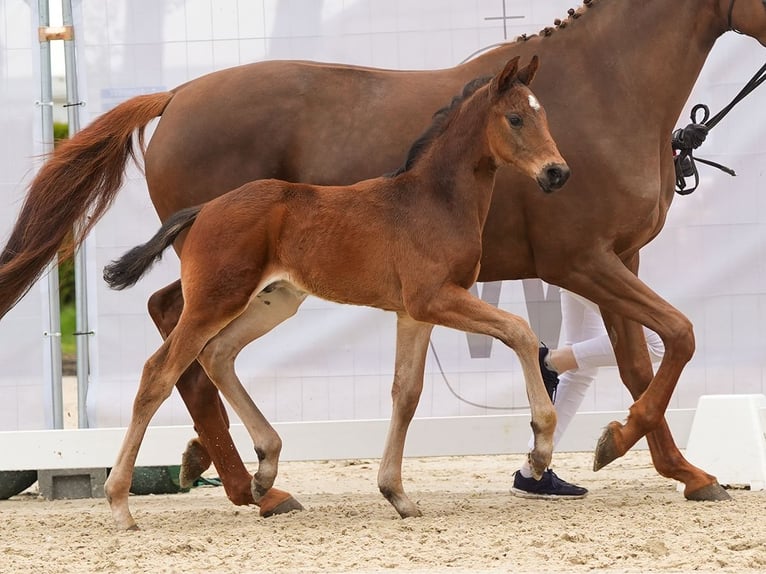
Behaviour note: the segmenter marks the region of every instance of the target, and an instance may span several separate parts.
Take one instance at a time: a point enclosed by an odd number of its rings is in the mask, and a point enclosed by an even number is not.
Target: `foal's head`
[[[490,110],[487,128],[488,142],[492,153],[498,163],[511,165],[525,174],[535,179],[543,191],[550,192],[564,186],[570,174],[570,169],[561,156],[549,130],[545,111],[533,93],[528,87],[538,69],[539,59],[534,55],[529,64],[520,70],[518,68],[519,57],[514,57],[505,66],[490,82],[488,89]]]

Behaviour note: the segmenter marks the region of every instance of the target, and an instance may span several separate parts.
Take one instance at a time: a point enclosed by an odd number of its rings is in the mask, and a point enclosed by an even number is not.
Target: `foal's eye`
[[[517,114],[508,114],[506,117],[509,124],[514,128],[519,128],[523,126],[523,121],[521,117]]]

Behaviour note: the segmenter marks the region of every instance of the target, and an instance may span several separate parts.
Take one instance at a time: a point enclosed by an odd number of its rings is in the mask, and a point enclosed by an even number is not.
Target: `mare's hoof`
[[[296,500],[293,496],[288,494],[288,497],[283,500],[272,507],[267,509],[261,507],[259,513],[264,519],[275,515],[288,513],[294,511],[303,511],[304,509],[300,502]]]
[[[617,459],[620,455],[615,441],[614,432],[612,428],[612,422],[604,430],[598,441],[595,452],[593,470],[597,471]]]
[[[196,437],[190,440],[183,454],[179,474],[179,484],[181,489],[190,489],[201,476],[211,465],[211,460],[207,452]]]
[[[725,501],[732,500],[731,496],[728,493],[721,485],[716,482],[713,483],[692,492],[684,493],[684,495],[687,500],[698,501]]]

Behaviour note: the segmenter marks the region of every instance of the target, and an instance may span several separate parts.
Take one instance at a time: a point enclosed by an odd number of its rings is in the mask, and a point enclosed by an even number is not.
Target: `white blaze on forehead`
[[[528,98],[529,104],[532,109],[536,111],[540,110],[541,106],[538,100],[537,99],[533,94],[529,94]]]

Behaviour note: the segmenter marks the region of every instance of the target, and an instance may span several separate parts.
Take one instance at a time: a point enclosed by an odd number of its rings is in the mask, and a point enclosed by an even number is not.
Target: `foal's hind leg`
[[[264,304],[256,298],[250,304],[247,310],[238,317],[209,342],[198,358],[201,365],[241,419],[252,439],[259,462],[258,470],[253,477],[251,486],[252,494],[256,504],[261,504],[264,498],[271,496],[270,491],[277,474],[279,456],[282,444],[281,439],[257,407],[237,377],[234,367],[235,360],[242,348],[263,334],[261,326],[251,318],[259,314],[259,306]],[[291,498],[281,504],[280,511],[301,510],[302,506]]]
[[[449,284],[442,287],[435,296],[429,297],[418,294],[406,303],[408,312],[416,319],[469,332],[489,335],[500,340],[516,352],[523,370],[531,413],[531,424],[534,435],[534,448],[529,454],[530,465],[535,478],[539,478],[550,463],[553,450],[553,435],[556,425],[556,414],[543,382],[538,363],[538,339],[524,319],[495,307],[474,296],[458,285]]]
[[[241,460],[229,431],[229,420],[217,390],[196,360],[182,375],[176,385],[193,419],[198,438],[191,439],[182,458],[180,485],[188,487],[209,467],[211,460],[220,476],[228,498],[236,505],[254,504],[251,488],[252,477]],[[264,333],[296,312],[305,295],[295,291],[288,284],[279,284],[278,288],[262,293],[257,298],[264,303],[259,316],[252,317],[262,328]],[[150,315],[164,338],[174,329],[183,308],[183,299],[179,280],[152,295],[148,306]],[[259,503],[261,516],[269,516],[297,508],[301,505],[287,492],[272,488]]]
[[[128,496],[137,455],[147,427],[151,419],[161,404],[170,394],[177,379],[194,359],[208,340],[220,327],[206,330],[201,328],[191,329],[179,324],[178,328],[172,333],[145,364],[138,390],[134,401],[132,416],[116,461],[104,486],[105,494],[118,527],[125,530],[138,529],[130,512],[128,502]]]
[[[402,481],[402,459],[407,430],[416,410],[422,391],[425,362],[430,334],[434,325],[419,322],[404,314],[399,314],[397,324],[396,361],[392,393],[393,406],[390,425],[378,474],[378,485],[381,492],[395,508],[402,518],[421,516],[420,511],[404,492]]]

